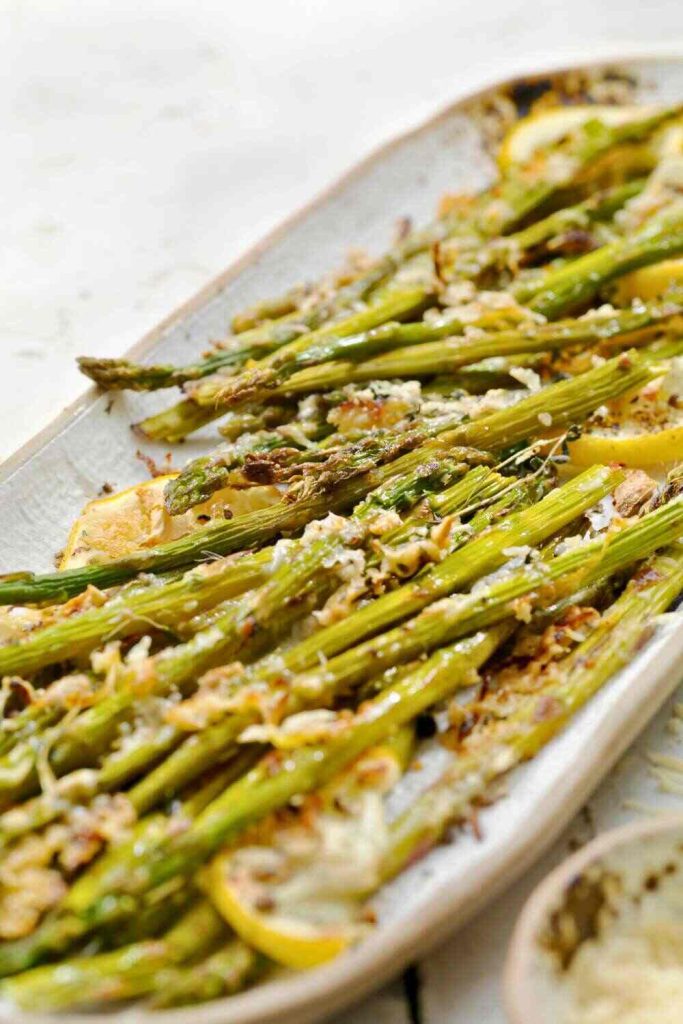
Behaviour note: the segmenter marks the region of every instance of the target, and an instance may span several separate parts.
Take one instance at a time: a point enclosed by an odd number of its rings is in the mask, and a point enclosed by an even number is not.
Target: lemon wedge
[[[395,784],[404,769],[407,750],[386,744],[368,751],[329,785],[303,799],[300,807],[269,818],[245,838],[242,844],[219,853],[201,875],[201,885],[223,917],[244,940],[277,963],[300,971],[333,959],[358,940],[369,928],[363,917],[364,894],[376,888],[380,881],[379,870],[388,839],[383,800],[384,793]]]
[[[501,170],[507,170],[514,165],[524,165],[541,149],[551,146],[589,121],[598,120],[611,127],[615,127],[643,118],[656,111],[657,107],[649,106],[572,105],[560,106],[530,114],[516,122],[507,133],[499,149],[498,160]]]
[[[321,925],[261,912],[246,900],[236,883],[229,882],[229,875],[221,872],[221,862],[217,860],[209,870],[206,884],[211,886],[211,897],[216,907],[237,933],[248,943],[274,961],[288,967],[299,970],[311,968],[334,958],[347,949],[353,940],[353,932],[344,926]]]
[[[172,516],[167,512],[164,502],[164,486],[178,474],[165,474],[105,497],[91,501],[85,507],[71,529],[59,568],[64,569],[76,568],[95,562],[104,562],[125,556],[141,548],[149,547],[179,538],[213,521],[222,519],[227,508],[234,515],[264,507],[281,499],[281,493],[274,486],[260,486],[243,489],[227,488],[218,491],[207,501],[178,516]]]
[[[589,466],[595,464],[616,462],[632,468],[652,466],[680,461],[683,456],[683,424],[653,432],[623,436],[594,433],[587,433],[568,445],[571,462],[577,466]]]
[[[631,272],[620,279],[616,285],[615,294],[615,301],[621,305],[626,304],[634,299],[653,300],[664,296],[669,289],[676,286],[683,286],[683,258],[668,260]]]
[[[656,467],[664,470],[683,459],[683,406],[679,398],[683,393],[683,358],[677,357],[670,360],[665,374],[645,385],[639,392],[614,400],[595,412],[596,422],[590,423],[577,439],[568,443],[569,462],[578,468],[598,463],[619,463],[630,468]]]

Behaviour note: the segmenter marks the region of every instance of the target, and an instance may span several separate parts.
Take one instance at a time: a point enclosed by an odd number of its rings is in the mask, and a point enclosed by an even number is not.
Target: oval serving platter
[[[469,919],[540,856],[683,677],[683,612],[666,616],[650,641],[630,666],[615,677],[545,750],[510,777],[507,794],[481,814],[482,840],[462,831],[453,843],[437,848],[383,890],[376,903],[380,923],[360,946],[327,965],[308,972],[284,975],[242,994],[191,1008],[195,1024],[311,1024],[354,1002],[385,981]],[[587,79],[609,89],[622,87],[639,102],[680,102],[683,98],[683,57],[648,57],[587,65],[509,80],[455,103],[433,119],[371,155],[313,203],[285,223],[148,336],[129,354],[161,361],[182,361],[225,333],[233,311],[303,279],[313,278],[342,260],[345,242],[379,252],[389,242],[398,213],[419,223],[428,220],[442,192],[484,187],[494,172],[485,141],[499,98],[512,99],[522,108],[552,77],[553,87],[570,92]],[[119,395],[114,401],[91,390],[2,466],[0,482],[0,568],[47,570],[82,504],[96,495],[105,481],[121,488],[144,476],[128,426],[154,407],[154,396]],[[133,1006],[122,1011],[53,1016],[11,1013],[15,1024],[47,1024],[58,1020],[84,1024],[180,1024],[187,1019],[187,1009],[153,1012]],[[182,448],[184,458],[190,458],[209,443],[200,435]]]

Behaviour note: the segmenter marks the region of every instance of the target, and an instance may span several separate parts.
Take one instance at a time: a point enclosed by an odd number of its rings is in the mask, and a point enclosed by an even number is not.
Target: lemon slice
[[[653,300],[664,296],[669,289],[676,286],[683,286],[683,258],[672,259],[631,272],[620,279],[616,286],[615,293],[615,300],[620,304],[625,304],[634,299]]]
[[[326,928],[319,924],[313,924],[276,915],[262,913],[246,900],[237,885],[229,881],[229,875],[222,870],[229,866],[217,859],[207,873],[204,884],[210,887],[210,895],[216,907],[237,933],[248,943],[274,961],[288,967],[299,970],[311,968],[334,958],[347,949],[353,940],[353,931],[343,926]]]
[[[297,970],[310,968],[336,957],[363,935],[369,926],[362,916],[364,895],[380,883],[379,869],[388,842],[383,797],[398,779],[405,765],[405,752],[396,747],[382,746],[370,750],[325,788],[305,798],[299,808],[269,818],[246,837],[242,845],[219,853],[201,875],[202,887],[237,934],[275,962]]]
[[[501,169],[506,170],[515,165],[524,165],[541,149],[551,146],[589,121],[598,120],[612,127],[643,118],[656,111],[657,107],[628,105],[624,106],[594,105],[578,105],[574,106],[561,106],[531,114],[517,121],[507,133],[499,149],[498,160]]]
[[[174,540],[223,517],[227,508],[234,515],[264,507],[281,499],[281,493],[274,486],[260,486],[243,489],[227,488],[218,491],[207,501],[178,516],[170,516],[164,505],[164,486],[178,474],[167,474],[149,480],[112,495],[89,502],[71,529],[60,564],[60,569],[76,568],[95,562],[106,562],[129,554],[139,549]]]
[[[680,156],[683,152],[683,125],[678,118],[672,122],[663,126],[656,134],[652,141],[653,147],[657,157],[661,160],[674,156]]]
[[[635,468],[677,462],[683,457],[683,424],[658,431],[626,436],[587,433],[568,445],[571,462],[578,466],[589,466],[594,464],[616,462]]]

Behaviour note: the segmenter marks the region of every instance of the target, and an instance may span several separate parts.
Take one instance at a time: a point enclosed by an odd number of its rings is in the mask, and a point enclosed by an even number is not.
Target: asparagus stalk
[[[318,448],[257,454],[245,461],[245,477],[256,482],[290,483],[286,500],[291,502],[302,493],[311,494],[313,490],[331,492],[339,483],[361,475],[369,469],[393,462],[398,456],[417,447],[443,430],[448,425],[459,422],[461,415],[433,419],[409,429],[392,428],[370,431],[360,438],[337,445],[322,445]]]
[[[102,588],[122,582],[141,572],[160,572],[194,563],[204,558],[207,551],[220,555],[265,542],[283,532],[296,530],[328,511],[342,512],[392,475],[407,471],[428,459],[447,453],[456,460],[459,456],[455,446],[477,444],[492,451],[528,438],[543,435],[548,415],[556,429],[580,421],[606,401],[643,385],[655,373],[645,354],[630,354],[617,357],[573,379],[557,383],[507,408],[447,431],[391,463],[344,482],[329,494],[315,494],[292,503],[284,502],[195,532],[186,537],[108,563],[43,575],[16,574],[0,583],[0,604],[43,602],[67,599],[92,584]],[[472,451],[462,453],[464,458],[477,459]]]
[[[330,568],[337,555],[338,538],[328,537],[306,546],[277,572],[271,584],[251,595],[241,605],[229,606],[205,624],[203,631],[190,643],[161,653],[144,675],[153,678],[155,693],[166,693],[174,687],[183,687],[209,665],[235,656],[244,648],[245,636],[267,634],[269,620],[278,619],[281,628],[291,617],[277,611],[296,593],[295,612],[303,613],[300,597],[322,571]],[[83,713],[61,738],[54,729],[49,735],[53,771],[59,773],[89,762],[110,742],[126,709],[133,709],[138,689],[132,684]],[[202,735],[198,743],[193,736],[129,791],[129,798],[138,813],[145,812],[162,799],[171,796],[231,749],[220,728]],[[441,494],[434,504],[444,514],[451,514],[470,505],[475,487],[479,503],[503,492],[504,498],[475,517],[470,527],[456,532],[450,539],[450,550],[492,522],[496,515],[530,499],[528,484],[507,486],[504,478],[483,468],[472,470],[465,478]],[[115,789],[156,762],[183,738],[183,731],[167,723],[158,730],[152,740],[146,737],[138,744],[127,744],[123,753],[114,752],[108,755],[97,772],[87,775],[90,792]],[[0,765],[0,788],[15,799],[32,791],[38,784],[34,763],[38,746],[34,737],[27,743],[18,745]],[[40,819],[44,823],[55,818],[56,802],[38,797],[9,815],[12,820],[18,816],[22,831]],[[412,504],[419,487],[427,486],[428,472],[416,475],[412,497],[409,481],[393,485],[397,501],[401,493]],[[370,499],[361,506],[356,517],[359,523],[374,516],[378,506]],[[80,786],[81,773],[76,772],[59,785],[68,785],[71,777]],[[401,530],[391,532],[388,537],[401,540]],[[437,473],[442,479],[447,467],[442,463]],[[8,815],[0,819],[0,835]],[[380,499],[386,502],[389,496],[384,492]]]
[[[432,295],[428,288],[413,288],[405,291],[392,291],[380,302],[367,306],[364,310],[350,315],[340,321],[329,324],[299,336],[254,362],[253,367],[235,376],[235,380],[251,379],[258,380],[260,374],[267,375],[270,364],[285,365],[299,353],[305,351],[308,347],[322,345],[326,338],[336,339],[336,344],[341,344],[343,338],[367,331],[388,321],[405,318],[422,311]],[[161,420],[153,416],[136,425],[138,432],[151,439],[168,439],[167,434],[161,433],[159,427],[167,421],[167,414],[160,413]],[[241,392],[243,402],[262,397],[257,389],[244,387]],[[212,406],[208,396],[205,405]],[[130,387],[130,374],[126,386]],[[213,418],[220,414],[214,410]],[[232,379],[228,377],[224,386]],[[209,421],[205,419],[199,425]],[[90,365],[90,376],[93,369]]]
[[[303,762],[297,759],[293,769],[290,758],[282,774],[273,774],[273,765],[269,765],[266,779],[257,771],[251,773],[210,805],[186,835],[192,838],[164,842],[162,846],[161,864],[148,874],[147,866],[135,875],[134,886],[136,891],[172,875],[187,870],[189,863],[208,855],[226,838],[247,825],[252,818],[245,820],[243,815],[255,812],[257,816],[270,810],[289,798],[292,792],[305,791],[305,781],[310,778],[310,769],[319,761],[317,756],[310,761],[306,759],[311,752],[307,748]],[[16,970],[36,962],[36,958],[62,951],[75,936],[83,937],[91,926],[90,920],[67,916],[40,930],[30,941],[6,945],[0,952],[0,958],[6,971]],[[110,892],[112,887],[112,877],[128,888],[113,868],[111,873],[99,879],[99,891],[104,894]],[[342,741],[342,761],[334,763],[333,772],[343,767],[345,753],[351,759],[365,748],[355,746],[349,754],[349,744]],[[98,914],[111,914],[113,905],[120,906],[121,900],[128,906],[124,896],[117,901],[98,904]],[[374,701],[368,717],[373,725],[380,717],[386,724],[387,719],[375,710],[377,706]],[[385,704],[389,716],[400,703],[397,697],[398,704],[392,699]],[[432,681],[433,662],[429,662],[423,669]],[[370,743],[376,742],[379,737],[374,731],[369,738],[366,732],[365,739]],[[420,699],[426,699],[424,682],[419,682]],[[286,786],[293,781],[294,789],[283,793],[279,784]],[[243,789],[247,795],[255,789],[256,803],[242,794]],[[449,686],[453,684],[452,664],[447,671]],[[323,748],[322,761],[327,766],[327,755],[323,752],[331,748]],[[312,787],[324,780],[317,778],[310,782]],[[331,747],[333,758],[338,749],[338,744]],[[354,729],[348,740],[353,741],[355,733]],[[129,878],[129,866],[123,875]],[[405,679],[395,686],[406,685]],[[385,700],[390,691],[382,695]],[[393,698],[397,692],[394,686]]]
[[[674,107],[662,110],[651,116],[614,127],[608,126],[596,119],[580,127],[551,149],[549,155],[557,154],[562,156],[562,169],[556,174],[548,175],[546,166],[534,155],[527,165],[513,167],[501,184],[494,198],[483,204],[482,215],[484,225],[491,234],[507,234],[520,227],[531,214],[543,209],[556,195],[574,183],[609,152],[624,144],[644,142],[666,122],[680,115],[680,108]]]
[[[249,825],[286,803],[292,796],[319,788],[371,746],[379,742],[423,711],[443,699],[472,677],[472,672],[484,663],[510,631],[508,624],[478,634],[443,651],[365,704],[353,719],[346,733],[326,745],[301,748],[288,754],[279,764],[273,761],[273,755],[229,788],[200,814],[182,836],[168,839],[126,880],[115,870],[103,881],[103,892],[141,894],[169,879],[193,870],[225,843],[234,839]],[[91,910],[92,919],[97,919],[100,908],[99,901]]]
[[[377,599],[340,622],[331,625],[286,650],[255,664],[244,676],[243,686],[251,685],[260,693],[286,678],[294,699],[281,704],[282,713],[319,705],[318,687],[298,686],[293,677],[350,647],[362,651],[361,640],[403,619],[503,563],[506,548],[523,543],[535,543],[551,535],[605,495],[620,479],[620,472],[599,467],[552,493],[535,506],[507,517],[497,526],[466,544],[437,565],[418,575],[415,580]],[[255,713],[252,705],[251,712],[230,716],[189,739],[132,788],[130,796],[138,809],[147,809],[201,772],[221,750],[230,749],[242,730],[252,721]],[[324,671],[327,695],[334,692],[334,674]],[[393,647],[399,661],[400,644]]]
[[[391,826],[389,847],[382,868],[382,881],[390,879],[439,841],[452,823],[462,817],[474,800],[483,797],[490,783],[520,761],[534,756],[590,697],[630,659],[651,619],[668,606],[683,588],[683,548],[680,544],[651,559],[603,618],[597,630],[555,669],[550,683],[538,693],[516,700],[511,711],[502,703],[502,719],[484,723],[463,746],[463,752],[428,791],[417,799]],[[148,990],[136,970],[148,952],[142,943],[123,952],[66,962],[86,988],[59,985],[61,971],[59,967],[38,968],[3,984],[5,994],[19,1007],[53,1008],[110,996],[112,991],[90,986],[93,973],[101,987],[104,974],[111,983],[115,976],[114,997]],[[241,986],[264,962],[237,940],[212,955],[199,969],[199,986],[194,971],[162,973],[162,979],[174,980],[167,994],[154,1001],[159,1006],[214,997]],[[429,667],[431,688],[434,672],[452,681],[454,667],[460,669],[458,682],[469,681],[462,658],[465,646],[481,643],[483,634],[437,653],[427,665],[365,706],[357,717],[372,722],[373,742],[385,735],[387,712],[376,710],[380,701],[387,709],[389,695],[405,700],[406,691]],[[351,736],[315,751],[322,768],[319,779],[310,785],[311,766],[296,751],[293,761],[308,792],[335,773],[328,761],[344,766],[368,745],[367,736],[359,735],[356,722]],[[225,795],[208,808],[212,815],[198,829],[184,856],[206,858],[196,850],[206,844],[216,849],[216,829],[235,836],[244,827],[243,820],[229,808]],[[263,776],[236,784],[239,798],[249,788],[263,788]],[[285,799],[280,792],[270,798],[276,808]],[[437,700],[452,690],[440,690]]]
[[[139,813],[146,811],[161,801],[170,797],[211,765],[216,758],[232,748],[240,727],[240,720],[230,718],[206,729],[199,734],[190,736],[160,764],[137,782],[129,792],[129,798]],[[486,527],[495,516],[496,506],[509,511],[510,502],[522,504],[529,498],[527,488],[520,487],[515,498],[510,495],[491,506],[492,512],[487,509],[473,519],[469,529],[478,532]],[[304,642],[292,649],[290,660],[295,663],[297,655],[304,656],[310,651],[310,644]],[[462,501],[472,485],[466,477],[461,486],[452,488],[452,503],[455,508],[455,492],[460,491]],[[455,549],[471,534],[464,529],[452,537],[450,548]],[[259,665],[267,677],[271,662],[266,659]],[[321,650],[324,654],[324,642]]]
[[[528,301],[531,308],[551,320],[588,303],[598,292],[603,285],[632,270],[668,259],[683,253],[683,202],[673,203],[666,216],[654,218],[632,236],[621,238],[590,253],[557,270],[549,271],[529,287],[523,282],[514,289],[517,297],[522,301]]]
[[[597,222],[609,220],[631,199],[641,193],[648,179],[641,178],[596,192],[587,199],[575,205],[560,209],[546,217],[507,237],[507,242],[520,251],[532,250],[572,229],[585,229]]]
[[[290,421],[296,415],[296,405],[288,402],[277,403],[273,402],[265,406],[259,405],[250,406],[246,405],[242,409],[231,412],[224,418],[219,427],[219,433],[229,441],[235,441],[245,434],[258,432],[262,430],[270,430]]]
[[[475,337],[457,337],[405,347],[358,363],[337,361],[322,364],[296,373],[277,390],[288,395],[301,395],[350,383],[397,378],[411,379],[450,374],[463,367],[489,358],[558,350],[603,341],[618,339],[626,346],[636,339],[640,342],[653,335],[680,314],[681,308],[676,302],[660,305],[653,304],[637,309],[618,310],[611,314],[596,315],[578,320],[559,321],[553,324],[530,325],[514,330],[484,333]]]
[[[410,622],[410,628],[397,628],[358,645],[327,662],[323,669],[310,671],[294,680],[290,689],[295,700],[300,696],[306,701],[325,701],[329,694],[336,695],[349,689],[367,677],[368,672],[379,671],[421,655],[440,645],[499,620],[514,611],[514,601],[537,592],[554,594],[553,584],[559,580],[570,581],[572,588],[587,586],[610,576],[676,539],[683,531],[683,498],[677,498],[616,535],[608,542],[601,536],[552,559],[512,572],[503,580],[480,589],[469,595],[460,595],[429,607]]]
[[[207,423],[229,411],[233,405],[258,400],[271,400],[276,395],[288,393],[287,382],[293,374],[313,365],[322,364],[347,356],[357,360],[364,356],[458,333],[463,327],[451,317],[444,316],[434,321],[410,323],[389,322],[348,335],[326,335],[299,352],[280,352],[281,363],[264,366],[260,364],[233,378],[217,377],[193,389],[190,396],[169,409],[138,423],[137,430],[150,439],[172,442],[180,440]],[[338,378],[334,377],[333,384],[337,384]]]
[[[26,938],[0,946],[0,976],[13,975],[66,952],[104,924],[132,916],[143,898],[161,882],[190,873],[229,839],[234,838],[250,824],[283,805],[295,795],[320,787],[368,748],[389,735],[472,678],[473,671],[485,662],[509,632],[509,626],[500,626],[454,645],[368,702],[353,719],[353,725],[338,740],[325,746],[301,748],[281,763],[269,758],[228,788],[196,817],[184,834],[148,844],[141,840],[136,845],[137,860],[132,866],[127,858],[107,860],[106,868],[93,875],[88,890],[90,904],[80,912],[67,905]],[[16,999],[21,998],[19,977],[14,990],[5,994]],[[23,976],[30,980],[36,972]]]
[[[393,877],[440,839],[454,820],[460,819],[474,800],[483,796],[493,780],[522,760],[533,756],[630,657],[640,643],[643,630],[683,589],[683,548],[680,544],[656,557],[637,576],[588,640],[556,667],[550,683],[540,692],[517,700],[511,709],[502,704],[502,719],[484,723],[465,744],[461,756],[426,793],[417,799],[391,826],[390,845],[382,867],[382,880]],[[479,647],[478,665],[483,661],[481,647],[484,634],[439,652],[426,665],[364,706],[346,737],[316,751],[318,767],[313,768],[305,748],[289,759],[288,772],[274,776],[279,783],[293,771],[305,792],[317,787],[369,745],[386,734],[387,718],[395,715],[396,703],[408,700],[418,678],[419,693],[424,700],[424,674],[429,669],[430,696],[438,700],[452,690],[453,668],[459,669],[458,682],[472,681],[466,671],[473,644]],[[148,950],[141,944],[118,953],[67,962],[66,978],[82,978],[86,988],[60,985],[60,967],[37,968],[3,984],[4,993],[18,1007],[51,1008],[112,996],[98,987],[91,989],[93,973],[101,987],[103,972],[111,983],[115,977],[114,997],[147,991],[136,970]],[[223,835],[234,837],[244,828],[244,791],[255,790],[269,810],[287,800],[279,786],[264,784],[264,776],[256,771],[236,785],[242,816],[225,794],[207,809],[208,817],[196,823],[191,841],[165,843],[169,848],[160,860],[168,871],[168,857],[204,859],[223,842]],[[166,977],[177,979],[170,998],[162,997],[157,1006],[224,994],[223,973],[241,982],[257,965],[240,942],[214,953],[200,971],[200,985],[176,971]],[[452,687],[434,692],[434,672],[443,679],[444,672]],[[366,730],[368,723],[373,734],[369,742]],[[185,959],[182,939],[180,959]]]
[[[379,512],[389,509],[399,512],[412,509],[407,515],[404,525],[381,533],[378,538],[382,544],[393,545],[413,535],[416,523],[424,524],[427,508],[434,521],[447,515],[464,514],[495,501],[502,495],[508,496],[512,488],[519,485],[487,466],[477,466],[463,474],[462,465],[446,459],[427,463],[414,473],[393,482],[391,489],[383,488],[377,493],[372,493],[355,509],[350,518],[351,522],[372,525]],[[222,611],[219,606],[194,616],[184,624],[183,630],[190,635],[213,624]],[[331,567],[340,541],[331,536],[314,542],[321,546],[322,558]],[[301,553],[299,545],[292,545],[288,558],[290,562]],[[464,534],[477,530],[476,518],[462,530]],[[369,561],[374,564],[373,555],[369,553]],[[459,539],[453,539],[452,544],[459,543]],[[367,536],[362,539],[367,547]],[[391,490],[396,496],[392,502]]]
[[[302,324],[314,331],[332,317],[366,296],[383,280],[389,276],[409,257],[426,249],[434,242],[451,234],[455,227],[447,220],[413,234],[394,250],[376,262],[367,273],[343,288],[330,300],[312,304],[307,310],[294,309],[273,322],[254,327],[238,335],[239,341],[235,348],[216,353],[186,368],[168,366],[138,367],[123,360],[94,360],[85,358],[80,361],[82,370],[105,387],[132,387],[142,390],[171,386],[208,375],[220,367],[239,366],[265,348],[274,352],[291,344],[298,345]],[[598,158],[624,142],[643,141],[664,123],[678,113],[678,109],[670,109],[631,124],[613,128],[594,122],[574,134],[564,146],[568,150],[563,179],[538,181],[538,171],[519,168],[502,184],[499,197],[495,188],[481,198],[484,231],[495,234],[500,230],[508,231],[545,202]],[[275,306],[277,311],[291,306],[291,292],[285,301],[277,300]],[[255,318],[247,313],[247,323]],[[455,219],[456,230],[461,224]]]
[[[57,1010],[72,1006],[86,1006],[105,1001],[130,999],[154,991],[160,972],[208,953],[215,944],[225,936],[226,930],[224,923],[209,901],[201,898],[164,937],[145,940],[116,950],[87,957],[75,957],[66,964],[38,968],[15,979],[4,981],[2,995],[18,1008],[29,1010]]]
[[[107,639],[121,638],[154,629],[173,632],[189,614],[198,613],[263,583],[271,572],[273,563],[273,548],[235,558],[231,557],[191,570],[177,580],[148,582],[113,597],[104,604],[38,629],[24,638],[0,648],[0,676],[13,675],[28,676],[44,666],[86,655]]]
[[[264,543],[282,533],[300,530],[309,522],[324,515],[329,511],[342,511],[358,502],[369,492],[395,475],[412,470],[431,457],[443,453],[456,461],[487,462],[489,458],[476,450],[459,448],[454,444],[433,442],[431,448],[426,445],[372,471],[342,483],[333,494],[316,494],[293,503],[283,502],[207,528],[202,528],[187,536],[107,563],[42,575],[15,573],[0,582],[0,604],[40,603],[62,601],[82,591],[90,584],[105,588],[121,583],[143,572],[162,572],[202,562],[210,555],[219,556],[249,548]],[[648,374],[634,374],[634,380],[647,379]],[[618,374],[618,384],[623,383],[623,374]]]
[[[585,577],[586,585],[613,575],[677,536],[681,530],[683,510],[676,502],[666,509],[626,530],[605,549],[603,538],[599,538],[544,565],[528,567],[480,591],[473,597],[454,597],[451,603],[439,602],[411,621],[408,627],[399,627],[326,662],[324,669],[295,678],[290,684],[290,700],[278,708],[282,715],[332,699],[374,672],[420,656],[437,646],[474,629],[506,617],[514,611],[514,600],[539,590],[551,600],[554,580],[569,580],[574,587],[574,576]],[[147,808],[191,779],[194,772],[203,770],[219,750],[229,749],[248,720],[238,715],[218,722],[184,744],[161,765],[138,783],[131,792],[137,806]],[[344,644],[339,644],[338,629],[332,627],[317,634],[318,647],[305,641],[285,653],[271,666],[268,658],[256,665],[244,682],[254,684],[258,691],[271,680],[286,677],[317,664],[317,653],[332,654]],[[352,635],[360,640],[364,635],[354,615],[349,621]]]
[[[317,456],[323,458],[329,454],[334,441],[333,428],[322,422],[296,423],[297,430],[269,431],[243,435],[238,441],[220,447],[213,452],[193,460],[174,478],[169,481],[164,490],[166,507],[172,515],[180,514],[205,500],[217,490],[231,485],[244,486],[245,475],[250,482],[256,479],[254,463],[260,456],[267,467],[270,454],[274,452],[273,465],[295,465]]]
[[[128,389],[142,391],[154,390],[184,384],[224,369],[237,368],[249,360],[263,357],[309,333],[321,328],[325,323],[367,298],[370,292],[397,268],[395,260],[389,255],[377,261],[368,271],[337,291],[336,295],[311,304],[308,308],[292,310],[274,322],[256,325],[240,333],[238,338],[231,338],[202,359],[186,366],[180,367],[165,364],[144,366],[122,359],[99,359],[81,356],[78,361],[80,370],[106,390]],[[345,331],[343,323],[337,323],[337,330]]]
[[[312,342],[306,347],[279,353],[269,360],[268,365],[248,369],[241,375],[223,380],[219,378],[192,389],[191,399],[201,405],[208,405],[217,410],[226,410],[232,405],[248,400],[267,398],[275,388],[287,393],[286,383],[293,374],[308,367],[318,366],[344,358],[351,362],[386,351],[442,339],[462,331],[463,325],[452,317],[445,315],[435,320],[410,323],[389,322],[355,334],[337,337],[329,334]]]
[[[231,328],[234,334],[240,334],[251,329],[262,326],[266,322],[280,319],[299,310],[302,304],[311,293],[312,289],[304,285],[300,285],[292,288],[282,295],[262,300],[234,315],[231,321]]]
[[[154,989],[154,994],[150,1004],[153,1010],[194,1004],[233,994],[243,989],[259,977],[268,966],[267,960],[239,939],[234,939],[202,961],[193,965],[191,970],[176,967],[165,970],[157,980]]]
[[[128,390],[146,392],[183,385],[229,368],[240,367],[251,359],[258,358],[272,351],[278,346],[274,343],[231,348],[223,351],[217,350],[193,363],[181,366],[170,364],[138,364],[123,358],[110,358],[81,356],[76,359],[79,371],[106,391]],[[298,336],[301,332],[294,328],[284,334]]]
[[[553,675],[540,691],[515,702],[511,713],[500,707],[501,719],[481,726],[464,745],[460,756],[431,788],[392,823],[390,845],[382,871],[383,881],[393,877],[440,840],[452,823],[461,818],[474,801],[483,798],[490,783],[520,762],[534,756],[609,679],[633,657],[653,619],[667,608],[683,589],[683,545],[679,543],[651,558],[634,577],[622,595],[606,612],[596,630],[571,654],[553,668]]]
[[[135,866],[139,851],[149,845],[153,846],[171,831],[177,830],[199,813],[232,782],[253,766],[255,751],[245,751],[226,766],[216,771],[169,816],[159,813],[140,819],[135,825],[129,838],[108,848],[72,885],[67,894],[61,912],[45,919],[34,934],[4,947],[9,956],[5,962],[10,974],[30,967],[41,961],[66,952],[76,944],[89,930],[84,914],[92,899],[92,893],[99,891],[99,881],[113,864],[120,866],[124,863]],[[143,905],[135,920],[140,927],[143,918],[155,913],[159,903],[168,899],[168,893],[152,893],[149,901]],[[112,914],[118,935],[124,935],[131,918],[124,914],[122,918]],[[14,833],[20,836],[24,830],[14,828]],[[114,961],[112,967],[121,966]]]
[[[639,179],[597,192],[581,202],[558,210],[513,234],[493,239],[482,246],[457,240],[452,244],[446,243],[444,256],[448,264],[447,279],[478,278],[494,269],[513,269],[526,258],[535,256],[539,250],[553,248],[552,243],[568,233],[587,232],[594,226],[608,220],[632,198],[640,193],[647,179]]]
[[[374,518],[379,509],[408,507],[433,488],[462,476],[463,465],[445,460],[434,466],[427,466],[396,478],[364,501],[354,515],[356,530],[350,524],[341,537],[334,532],[315,540],[292,545],[268,582],[237,601],[228,601],[202,630],[184,644],[163,650],[144,668],[144,690],[164,695],[193,681],[198,674],[221,661],[242,657],[278,636],[311,607],[317,605],[335,585],[334,564],[345,556],[346,544],[359,544],[363,538],[362,524]],[[58,774],[91,763],[112,740],[122,719],[133,711],[140,692],[137,667],[128,671],[130,682],[82,713],[66,730],[52,729],[48,734],[53,768]],[[114,789],[171,749],[182,736],[182,731],[167,724],[159,729],[152,740],[145,738],[138,748],[127,745],[123,754],[112,753],[90,782],[99,789]],[[0,791],[6,799],[29,794],[39,784],[34,764],[40,747],[32,736],[0,760]],[[495,473],[484,483],[488,471],[474,472],[475,478],[451,488],[445,500],[454,508],[465,507],[472,495],[472,487],[481,484],[484,494],[494,494],[505,487],[505,480]],[[137,811],[151,805],[133,798]]]
[[[334,585],[334,567],[337,560],[343,561],[347,546],[361,543],[364,535],[353,523],[359,527],[372,522],[380,509],[408,507],[442,483],[462,476],[463,466],[445,461],[436,466],[421,467],[418,471],[395,479],[365,500],[357,509],[341,536],[333,532],[315,539],[291,545],[286,557],[266,583],[237,602],[229,602],[187,643],[162,652],[153,660],[154,693],[164,694],[193,682],[207,667],[239,657],[244,660],[253,636],[270,641],[308,610],[302,598],[310,589],[316,605]],[[482,467],[474,469],[444,492],[442,499],[454,513],[471,503],[473,488],[479,486],[479,499],[494,496],[506,488],[505,478]],[[64,746],[54,745],[55,765],[72,764],[75,756],[74,743],[86,748],[93,721],[102,722],[108,707],[104,703],[80,716],[70,727]],[[101,772],[104,788],[110,788],[122,782],[119,760],[114,756]],[[148,776],[130,794],[138,813],[151,805],[141,792],[149,794],[151,787]],[[108,704],[118,717],[126,696],[118,693]],[[453,548],[467,536],[467,530],[451,538]],[[131,706],[136,698],[134,686],[127,697]],[[176,791],[185,780],[176,777],[172,792]],[[125,764],[130,763],[130,753],[126,753]],[[183,734],[174,730],[177,739]]]

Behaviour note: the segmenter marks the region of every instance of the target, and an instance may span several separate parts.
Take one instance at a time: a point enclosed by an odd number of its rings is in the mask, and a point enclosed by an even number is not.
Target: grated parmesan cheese
[[[531,391],[536,391],[541,389],[541,379],[538,373],[531,368],[519,366],[512,366],[508,372],[511,377],[521,383]]]
[[[683,922],[663,919],[653,915],[652,919],[619,935],[610,935],[599,943],[587,942],[582,945],[572,962],[570,982],[574,1005],[570,1009],[563,1024],[673,1024],[680,1024],[683,1001]]]
[[[606,529],[618,515],[611,494],[604,498],[594,507],[586,511],[585,516],[589,520],[591,527],[594,532],[600,532]]]

